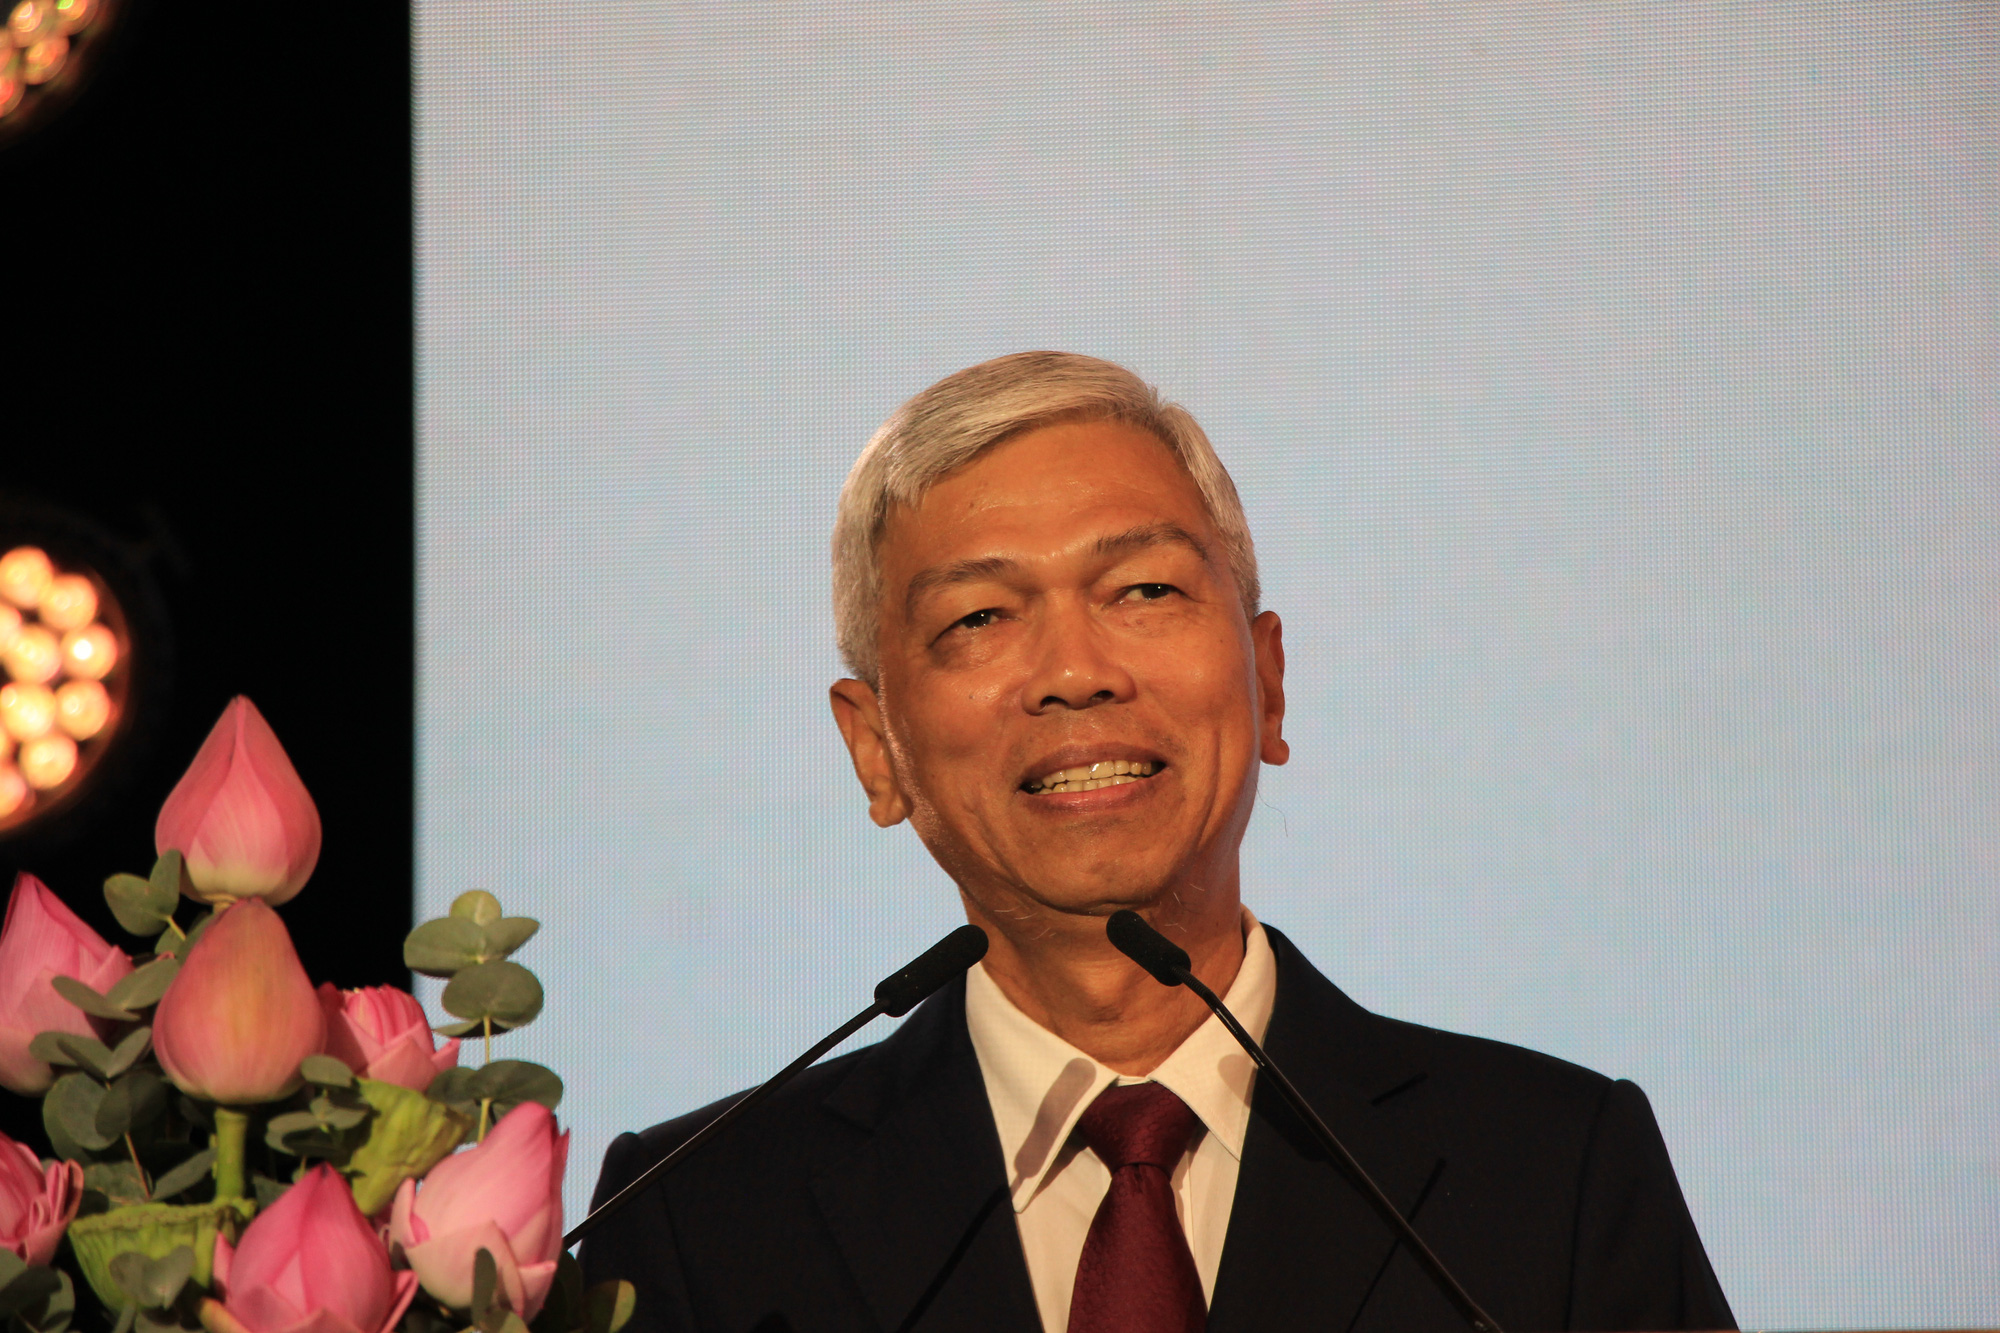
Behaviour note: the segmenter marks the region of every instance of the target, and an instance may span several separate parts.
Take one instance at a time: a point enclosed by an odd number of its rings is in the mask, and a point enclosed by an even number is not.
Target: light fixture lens
[[[0,819],[5,819],[20,811],[30,798],[30,789],[23,775],[11,764],[0,762]]]
[[[40,684],[50,681],[63,669],[63,656],[60,644],[53,632],[38,624],[28,623],[18,631],[3,657],[7,675],[17,682]]]
[[[54,630],[65,632],[85,627],[95,619],[98,605],[97,593],[89,578],[74,574],[60,574],[51,579],[38,604],[39,619]]]
[[[53,733],[22,744],[17,757],[19,771],[30,787],[38,791],[46,791],[61,785],[75,772],[79,756],[76,742],[66,735]]]
[[[7,603],[0,602],[0,657],[4,657],[19,635],[23,622],[20,612]]]
[[[58,706],[55,693],[43,685],[15,683],[0,688],[0,727],[16,740],[28,742],[48,734],[55,726]]]
[[[93,680],[69,680],[56,691],[56,723],[66,734],[79,741],[87,740],[99,733],[110,719],[111,705],[108,693],[102,684]]]
[[[108,628],[101,624],[92,624],[64,636],[60,646],[61,666],[73,676],[91,680],[100,680],[116,665],[118,654],[117,640]]]
[[[46,553],[38,547],[20,546],[0,555],[0,597],[25,610],[36,608],[54,575],[53,565]]]

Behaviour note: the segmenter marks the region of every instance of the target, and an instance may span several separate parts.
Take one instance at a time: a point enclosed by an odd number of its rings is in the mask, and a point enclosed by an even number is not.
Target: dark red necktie
[[[1084,1139],[1111,1172],[1111,1184],[1092,1221],[1078,1264],[1067,1333],[1202,1333],[1206,1323],[1206,1306],[1198,1273],[1176,1210],[1171,1175],[1199,1126],[1198,1118],[1173,1092],[1158,1083],[1110,1086],[1087,1108],[1077,1124]]]

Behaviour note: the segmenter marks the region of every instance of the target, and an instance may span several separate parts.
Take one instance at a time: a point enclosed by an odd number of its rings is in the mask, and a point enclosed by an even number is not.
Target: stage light
[[[88,48],[98,41],[108,5],[105,0],[20,0],[10,6],[0,0],[0,12],[6,19],[0,29],[0,130],[18,134],[27,123],[47,118],[37,112],[53,109],[69,92],[56,96],[58,88],[78,82],[77,66]]]
[[[46,792],[61,786],[71,778],[77,767],[79,752],[76,741],[59,733],[53,733],[21,744],[17,756],[17,767],[30,788],[38,792]]]
[[[21,543],[0,554],[0,665],[6,676],[0,687],[0,734],[8,738],[0,756],[0,835],[38,817],[77,790],[120,727],[127,686],[125,616],[107,585],[96,573],[49,554],[58,546]]]

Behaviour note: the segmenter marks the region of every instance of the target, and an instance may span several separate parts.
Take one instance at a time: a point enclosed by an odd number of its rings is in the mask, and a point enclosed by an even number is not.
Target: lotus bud
[[[153,1048],[168,1078],[188,1096],[228,1106],[250,1105],[283,1098],[298,1087],[300,1061],[322,1049],[324,1014],[282,922],[265,902],[251,898],[224,909],[195,943],[154,1011]]]
[[[230,703],[160,811],[155,830],[156,851],[178,850],[183,854],[193,897],[213,905],[256,896],[278,905],[295,895],[311,875],[321,848],[321,825],[316,806],[272,729],[247,697],[239,696]]]
[[[52,1066],[29,1055],[28,1047],[37,1034],[48,1031],[67,1031],[82,1036],[102,1036],[103,1023],[91,1019],[52,989],[55,976],[68,975],[102,992],[133,970],[128,956],[105,941],[33,876],[22,872],[15,881],[0,931],[0,1086],[23,1096],[36,1096],[48,1090],[53,1080]]]
[[[554,1280],[563,1235],[561,1187],[570,1135],[557,1132],[555,1116],[539,1103],[527,1102],[507,1113],[479,1145],[439,1162],[422,1181],[406,1180],[395,1197],[390,1223],[390,1240],[430,1294],[451,1308],[465,1310],[472,1301],[476,1253],[483,1248],[492,1253],[507,1306],[526,1321],[538,1314]]]
[[[423,1092],[438,1073],[457,1065],[460,1042],[454,1037],[439,1047],[420,1003],[407,992],[387,985],[343,991],[323,982],[317,993],[327,1019],[325,1053],[345,1062],[356,1075]]]
[[[53,1162],[44,1167],[29,1148],[0,1133],[0,1249],[7,1250],[30,1265],[49,1265],[68,1224],[75,1218],[83,1197],[82,1166],[74,1162]]]
[[[331,1166],[321,1165],[308,1172],[247,1227],[238,1245],[219,1238],[215,1246],[213,1276],[222,1299],[202,1302],[201,1321],[213,1333],[387,1333],[399,1321],[418,1287],[414,1273],[393,1273],[385,1245],[356,1208],[345,1181]]]

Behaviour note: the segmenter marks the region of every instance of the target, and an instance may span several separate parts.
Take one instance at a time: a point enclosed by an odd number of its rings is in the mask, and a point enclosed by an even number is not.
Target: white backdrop
[[[478,885],[547,925],[523,956],[551,983],[547,1016],[500,1047],[568,1075],[575,1208],[607,1139],[752,1083],[863,1003],[874,981],[954,922],[953,893],[910,834],[869,825],[823,701],[835,674],[824,555],[837,486],[859,445],[896,403],[948,371],[1004,351],[1057,346],[1125,361],[1196,411],[1239,480],[1290,649],[1293,764],[1269,773],[1247,851],[1246,898],[1363,1003],[1400,1017],[1527,1044],[1642,1083],[1652,1095],[1718,1272],[1745,1326],[2000,1324],[2000,893],[1995,627],[2000,588],[1996,12],[1977,3],[1442,4],[624,3],[575,19],[495,0],[418,0],[421,497],[420,909]]]

